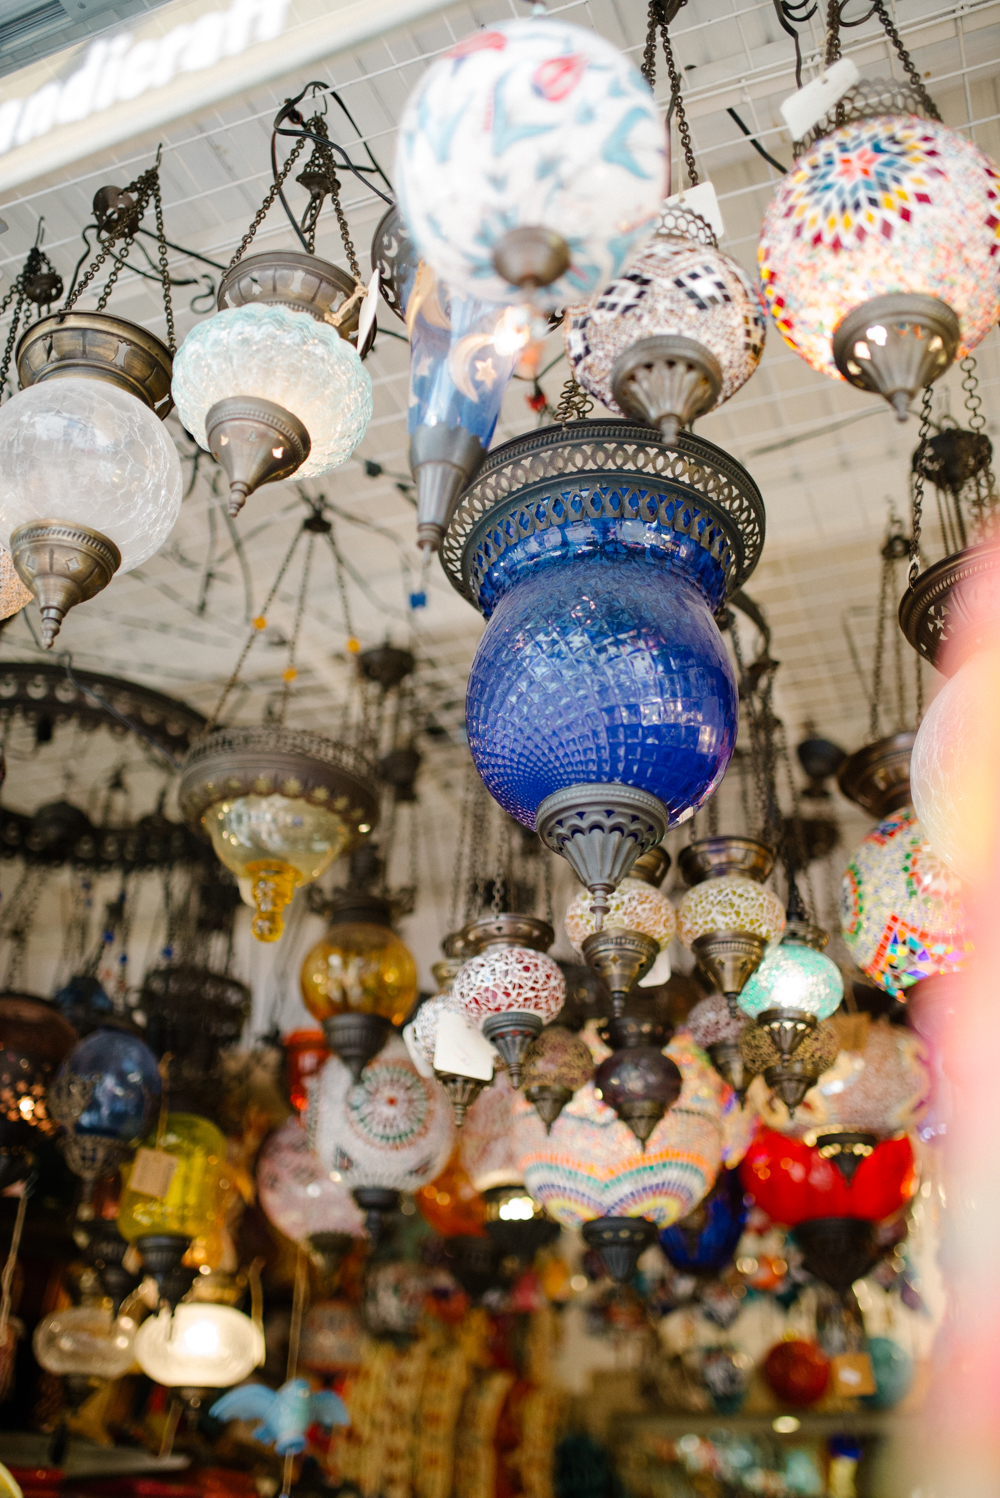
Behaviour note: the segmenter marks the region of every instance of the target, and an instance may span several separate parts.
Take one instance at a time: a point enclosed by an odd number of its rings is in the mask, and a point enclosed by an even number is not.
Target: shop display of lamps
[[[751,838],[723,836],[693,841],[679,855],[679,869],[690,887],[678,909],[678,934],[712,984],[727,997],[733,1010],[741,991],[762,960],[766,945],[782,934],[786,917],[780,901],[763,883],[773,869],[774,855],[765,845]]]
[[[577,304],[615,278],[629,253],[653,226],[665,186],[665,138],[650,88],[625,57],[599,35],[552,17],[510,20],[460,41],[427,69],[409,98],[401,119],[395,173],[402,216],[421,256],[453,290],[505,304],[531,297],[546,310]]]
[[[402,1040],[392,1035],[355,1083],[349,1069],[334,1056],[328,1061],[312,1094],[308,1117],[310,1141],[324,1169],[335,1173],[365,1214],[369,1235],[378,1239],[384,1215],[396,1209],[402,1191],[413,1191],[437,1177],[451,1154],[454,1133],[451,1112],[446,1095],[433,1079],[422,1078],[411,1061]]]
[[[567,860],[592,895],[599,927],[611,894],[639,855],[660,842],[668,826],[684,820],[712,793],[727,767],[736,739],[735,679],[712,611],[755,563],[763,540],[763,509],[752,479],[703,439],[684,436],[680,454],[647,428],[617,421],[582,421],[542,429],[496,448],[460,501],[441,552],[449,580],[489,618],[471,669],[465,707],[470,749],[480,775],[495,800]],[[643,724],[642,734],[622,734],[618,725],[632,721]]]
[[[330,1049],[348,1065],[356,1079],[387,1039],[391,1026],[398,1029],[417,997],[417,973],[414,958],[392,927],[390,902],[365,890],[338,895],[328,913],[328,932],[306,955],[301,970],[302,997],[312,1016],[321,1023]]]
[[[0,997],[0,1189],[29,1177],[35,1163],[35,1145],[39,1137],[55,1134],[57,1124],[50,1114],[47,1093],[60,1063],[76,1042],[76,1032],[48,1002],[29,996],[9,993]]]
[[[469,1107],[492,1080],[494,1069],[492,1048],[479,1033],[478,1028],[468,1017],[453,992],[453,982],[470,950],[463,931],[448,935],[442,944],[445,957],[432,965],[432,973],[438,985],[438,993],[421,1003],[412,1023],[404,1029],[403,1036],[415,1065],[426,1075],[433,1074],[448,1095],[457,1127],[463,1127]]]
[[[594,1063],[590,1050],[580,1037],[556,1022],[545,1026],[526,1052],[522,1069],[522,1091],[531,1103],[548,1130],[577,1090],[593,1077]]]
[[[155,1055],[141,1039],[125,1031],[101,1026],[76,1045],[63,1062],[50,1093],[50,1111],[63,1130],[59,1144],[72,1170],[85,1182],[85,1204],[79,1215],[86,1215],[95,1181],[118,1165],[138,1143],[152,1123],[161,1095],[161,1079]]]
[[[540,1032],[544,1024],[556,1017],[566,998],[565,980],[557,963],[545,954],[555,935],[548,923],[530,916],[504,914],[483,917],[464,928],[463,935],[471,955],[463,964],[453,979],[452,994],[462,1011],[498,1050],[514,1087],[520,1086],[523,1061],[530,1043]]]
[[[313,1259],[331,1272],[364,1234],[363,1216],[345,1184],[332,1179],[310,1147],[305,1129],[297,1117],[289,1119],[271,1134],[262,1147],[258,1159],[256,1177],[260,1205],[271,1224],[291,1240],[307,1248]]]
[[[378,796],[369,764],[356,750],[316,733],[276,725],[218,728],[188,751],[178,792],[181,813],[191,826],[205,829],[220,860],[238,879],[250,881],[255,911],[252,932],[259,941],[276,941],[284,930],[282,913],[296,889],[318,878],[338,857],[371,831],[378,815]]]
[[[797,162],[778,186],[764,219],[758,254],[764,297],[784,341],[816,370],[883,395],[904,420],[912,397],[978,344],[1000,315],[1000,292],[995,271],[997,170],[971,141],[944,126],[922,86],[863,80],[855,85],[801,147]]]

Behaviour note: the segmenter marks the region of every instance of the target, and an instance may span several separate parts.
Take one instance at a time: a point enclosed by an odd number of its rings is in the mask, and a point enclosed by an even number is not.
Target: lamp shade
[[[119,1378],[129,1371],[135,1359],[136,1323],[128,1316],[114,1316],[102,1305],[71,1306],[44,1316],[36,1326],[32,1339],[32,1347],[37,1361],[47,1372],[58,1375],[81,1375],[110,1379]]]
[[[414,959],[406,946],[389,925],[371,920],[337,921],[307,955],[301,969],[302,997],[311,1014],[320,1022],[338,1014],[357,1013],[376,1014],[398,1027],[417,998],[417,973]]]
[[[491,1016],[515,1010],[530,1012],[539,1016],[543,1023],[554,1019],[564,1003],[566,990],[564,977],[557,963],[545,953],[519,944],[494,948],[466,960],[455,977],[452,987],[452,997],[460,1009],[477,1025]]]
[[[958,358],[977,345],[1000,315],[1000,290],[996,274],[999,180],[993,163],[969,140],[940,123],[911,114],[880,114],[847,123],[818,139],[780,182],[765,215],[758,253],[763,293],[782,338],[814,368],[835,378],[839,376],[833,348],[833,337],[850,312],[877,298],[910,294],[942,300],[958,320]]]
[[[480,1192],[523,1183],[513,1136],[513,1109],[517,1094],[504,1071],[497,1074],[491,1086],[482,1093],[469,1108],[459,1139],[459,1151],[462,1164],[476,1190]]]
[[[783,932],[785,922],[785,912],[781,901],[773,892],[754,880],[735,875],[723,875],[705,880],[686,892],[678,909],[678,934],[683,944],[689,947],[700,937],[716,931],[746,931],[770,943]]]
[[[873,981],[895,997],[902,997],[909,986],[926,976],[962,970],[973,950],[963,907],[963,886],[947,866],[932,850],[912,807],[908,804],[882,821],[860,844],[844,875],[841,888],[840,919],[845,942],[858,965]]]
[[[879,1222],[897,1213],[914,1195],[918,1182],[912,1147],[906,1136],[881,1142],[859,1163],[850,1183],[831,1161],[822,1157],[817,1149],[763,1127],[739,1167],[744,1187],[772,1220],[789,1227],[822,1218],[855,1218],[870,1222]]]
[[[257,1186],[261,1207],[271,1223],[288,1238],[302,1244],[315,1233],[333,1233],[362,1237],[364,1232],[362,1216],[346,1186],[332,1179],[310,1147],[305,1129],[297,1117],[287,1120],[269,1136],[261,1149],[257,1166]]]
[[[688,1216],[661,1231],[659,1235],[660,1246],[671,1265],[682,1274],[715,1275],[728,1264],[742,1235],[749,1209],[744,1201],[744,1189],[737,1169],[722,1169],[711,1190]]]
[[[194,1387],[227,1388],[241,1381],[265,1359],[264,1335],[249,1317],[229,1306],[200,1303],[181,1303],[171,1315],[166,1311],[143,1322],[135,1338],[135,1357],[144,1373],[155,1382],[167,1387]]]
[[[474,1186],[466,1172],[457,1149],[442,1172],[432,1181],[418,1190],[415,1199],[421,1215],[435,1233],[444,1238],[459,1236],[486,1237],[485,1227],[486,1205],[482,1195]]]
[[[117,1218],[119,1231],[128,1242],[151,1235],[177,1235],[193,1239],[208,1235],[214,1227],[221,1202],[226,1158],[226,1141],[220,1130],[206,1119],[195,1115],[178,1113],[168,1114],[162,1125],[144,1139],[143,1146],[176,1159],[164,1196],[157,1196],[133,1189],[130,1183],[136,1162],[132,1161],[122,1167],[122,1189]]]
[[[449,293],[422,262],[407,308],[411,350],[408,426],[411,436],[420,427],[460,427],[478,440],[483,453],[488,449],[511,377],[527,339],[527,329],[519,326],[513,309],[494,305],[475,296]]]
[[[64,375],[29,386],[6,402],[0,412],[0,540],[9,549],[13,532],[29,523],[54,520],[98,532],[116,547],[121,560],[112,570],[127,572],[142,564],[164,544],[178,518],[183,488],[178,451],[162,422],[143,401],[101,380]]]
[[[676,934],[677,927],[676,916],[671,902],[661,891],[642,879],[627,877],[609,897],[609,907],[603,918],[603,929],[622,929],[638,931],[655,939],[662,951],[667,948]],[[593,900],[588,891],[580,891],[566,908],[565,931],[575,951],[582,953],[583,942],[597,929],[592,908]]]
[[[191,329],[174,359],[172,391],[180,419],[202,448],[210,447],[205,421],[211,408],[221,401],[244,397],[269,402],[297,418],[308,431],[309,453],[294,473],[301,479],[323,474],[339,466],[351,455],[364,435],[372,413],[371,381],[356,351],[335,328],[305,312],[273,303],[231,307],[199,322]]]
[[[538,300],[549,309],[581,302],[617,276],[628,254],[654,224],[665,182],[665,145],[662,125],[649,86],[622,54],[596,33],[553,18],[508,21],[462,40],[427,69],[407,103],[400,124],[395,177],[403,217],[421,255],[450,287],[498,303],[523,300],[518,269],[503,256],[512,230],[533,230],[550,250],[549,262],[534,266]]]
[[[335,1057],[326,1063],[311,1100],[308,1118],[313,1147],[324,1169],[335,1172],[347,1188],[379,1187],[413,1191],[437,1177],[451,1153],[454,1132],[451,1111],[446,1095],[436,1081],[421,1077],[408,1057],[403,1041],[393,1034],[355,1084],[347,1067]]]
[[[779,944],[766,953],[760,965],[750,977],[739,995],[738,1003],[743,1012],[754,1018],[770,1009],[778,1008],[797,1011],[824,1020],[837,1009],[843,997],[844,985],[842,974],[836,964],[822,952],[798,942]]]

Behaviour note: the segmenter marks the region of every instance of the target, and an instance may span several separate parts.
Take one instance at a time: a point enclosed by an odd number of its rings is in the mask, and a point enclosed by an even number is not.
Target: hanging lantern
[[[752,375],[762,357],[766,326],[753,285],[739,266],[718,249],[714,231],[698,213],[684,206],[683,200],[664,203],[657,231],[629,261],[625,273],[605,287],[589,305],[570,309],[563,326],[569,365],[578,383],[614,412],[657,426],[668,444],[675,444],[680,429],[728,400]]]
[[[404,1190],[414,1191],[439,1175],[453,1148],[453,1124],[446,1096],[434,1081],[422,1078],[408,1057],[403,1041],[393,1035],[355,1083],[348,1068],[334,1057],[325,1066],[311,1099],[308,1119],[310,1139],[321,1164],[351,1190],[359,1207],[365,1212],[367,1229],[373,1240],[379,1237],[383,1215],[395,1209]]]
[[[815,369],[886,397],[902,421],[913,396],[979,343],[1000,315],[996,268],[1000,179],[991,161],[969,140],[945,127],[922,87],[865,80],[856,84],[801,146],[798,161],[777,188],[764,220],[758,255],[764,295],[783,339]]]
[[[171,1313],[166,1310],[143,1321],[135,1339],[135,1358],[144,1373],[156,1383],[169,1388],[228,1388],[242,1380],[265,1360],[264,1335],[251,1318],[230,1306],[198,1303],[178,1305]]]
[[[466,1016],[452,989],[454,979],[460,971],[469,949],[464,933],[452,933],[443,941],[444,959],[432,965],[432,973],[439,986],[439,992],[421,1004],[412,1023],[404,1029],[403,1037],[415,1065],[426,1075],[433,1073],[447,1094],[452,1106],[456,1127],[461,1128],[464,1124],[468,1108],[493,1078],[493,1052]],[[456,1049],[456,1032],[445,1024],[450,1042],[440,1054],[449,1058],[446,1067],[437,1066],[440,1022],[446,1014],[453,1015],[459,1024],[458,1044]]]
[[[29,1177],[35,1163],[34,1145],[39,1138],[54,1134],[58,1125],[51,1116],[46,1094],[60,1063],[76,1042],[76,1032],[48,1002],[30,996],[10,993],[0,996],[0,1189]]]
[[[112,1315],[117,1317],[123,1303],[139,1286],[142,1277],[124,1266],[129,1245],[119,1232],[115,1221],[98,1216],[87,1237],[86,1247],[84,1251],[87,1262],[97,1271],[103,1291],[112,1302]]]
[[[64,1131],[59,1143],[71,1169],[85,1181],[85,1202],[88,1206],[95,1181],[113,1170],[137,1144],[152,1122],[161,1097],[161,1080],[155,1056],[143,1041],[123,1030],[101,1027],[79,1042],[64,1060],[50,1092],[50,1111]]]
[[[741,1238],[748,1214],[742,1183],[737,1169],[722,1169],[711,1190],[688,1216],[659,1232],[660,1246],[671,1265],[680,1273],[714,1277],[729,1263]]]
[[[76,282],[62,309],[30,325],[19,340],[15,356],[20,392],[0,408],[0,543],[10,551],[16,571],[40,604],[43,646],[50,650],[67,611],[105,588],[117,571],[130,572],[152,556],[166,540],[179,516],[183,487],[178,451],[161,422],[169,414],[173,324],[158,168],[155,164],[126,189],[102,188],[93,204],[102,231],[100,255]],[[141,327],[105,312],[80,312],[73,305],[108,255],[127,254],[147,207],[155,202],[169,347]],[[108,219],[105,206],[109,193],[128,210]],[[103,307],[119,271],[115,267],[100,301]]]
[[[749,838],[724,836],[698,840],[688,845],[679,855],[679,869],[690,887],[678,909],[678,933],[682,943],[691,950],[703,972],[734,1006],[740,992],[763,958],[765,947],[784,931],[785,916],[779,899],[762,885],[774,866],[774,854],[764,844]]]
[[[443,1171],[432,1181],[416,1190],[415,1199],[419,1212],[436,1234],[445,1239],[456,1237],[485,1238],[485,1203],[481,1194],[474,1186],[461,1162],[460,1152],[456,1149]]]
[[[522,1089],[548,1130],[577,1090],[591,1080],[594,1068],[591,1052],[582,1039],[556,1022],[544,1027],[528,1049],[522,1071]]]
[[[464,1014],[481,1028],[483,1035],[497,1047],[514,1087],[520,1086],[522,1064],[529,1044],[540,1032],[544,1024],[556,1017],[565,999],[565,980],[556,962],[545,954],[555,935],[548,923],[529,916],[503,914],[481,918],[465,928],[463,934],[472,955],[461,967],[453,980],[452,993]]]
[[[85,1379],[88,1394],[101,1381],[121,1378],[134,1365],[135,1357],[136,1322],[130,1317],[111,1314],[103,1305],[81,1304],[50,1313],[38,1322],[32,1337],[32,1349],[38,1363],[49,1373],[66,1377]]]
[[[731,1013],[729,1003],[722,994],[712,994],[699,1001],[686,1017],[685,1027],[696,1044],[705,1050],[717,1072],[734,1090],[741,1100],[745,1097],[752,1075],[740,1050],[740,1039],[745,1023],[742,1017],[737,1018]]]
[[[460,502],[441,552],[449,578],[489,619],[470,673],[466,707],[470,749],[478,771],[494,799],[568,861],[594,897],[597,917],[637,856],[660,842],[668,826],[687,819],[720,783],[735,744],[737,700],[733,672],[713,615],[728,591],[753,570],[762,542],[763,508],[750,476],[704,440],[684,435],[678,452],[647,429],[623,422],[593,421],[546,427],[495,449]],[[642,722],[642,735],[621,735],[613,723]]]
[[[378,797],[370,765],[356,750],[312,732],[274,726],[218,728],[188,752],[178,790],[181,813],[190,826],[207,830],[218,858],[239,879],[250,880],[255,910],[252,932],[258,940],[277,941],[283,929],[282,912],[297,888],[316,879],[354,843],[369,832],[377,819]]]
[[[189,1287],[196,1271],[180,1266],[193,1240],[210,1232],[215,1224],[222,1196],[226,1153],[226,1139],[217,1127],[204,1118],[180,1113],[167,1115],[147,1137],[131,1162],[122,1167],[122,1189],[117,1219],[120,1234],[140,1251],[146,1270],[156,1279],[162,1299],[172,1306]]]
[[[963,905],[963,885],[932,851],[912,807],[907,805],[887,817],[863,840],[845,871],[841,892],[841,929],[851,955],[867,976],[893,996],[901,999],[908,987],[922,978],[936,974],[961,971],[973,951]]]
[[[337,897],[329,913],[327,934],[308,952],[301,969],[302,998],[313,1017],[321,1022],[331,1050],[348,1065],[355,1079],[383,1045],[392,1026],[398,1029],[417,997],[417,973],[413,956],[391,927],[391,911],[388,901],[365,891]]]
[[[605,1032],[612,1051],[598,1066],[594,1075],[594,1096],[608,1104],[627,1125],[638,1140],[642,1149],[665,1112],[678,1100],[682,1087],[682,1077],[676,1063],[664,1055],[658,1045],[647,1040],[640,1022],[634,1018],[616,1014],[606,1023]]]
[[[884,1020],[869,1024],[866,1014],[851,1018],[851,1028],[860,1032],[843,1045],[837,1057],[805,1095],[793,1118],[780,1101],[758,1098],[757,1108],[768,1127],[817,1147],[821,1156],[834,1162],[849,1184],[862,1160],[868,1157],[878,1142],[916,1129],[925,1113],[930,1090],[926,1047],[920,1038],[907,1029]]]
[[[764,1361],[764,1375],[772,1390],[783,1403],[795,1408],[805,1408],[821,1398],[829,1385],[831,1368],[830,1361],[817,1344],[800,1339],[782,1340],[770,1350]]]
[[[297,1118],[290,1118],[271,1134],[261,1149],[257,1165],[257,1187],[261,1207],[270,1222],[289,1239],[306,1247],[315,1261],[332,1273],[364,1233],[363,1217],[344,1183],[332,1179],[310,1147],[306,1131]]]
[[[581,302],[617,275],[630,251],[653,225],[665,185],[664,133],[649,86],[621,54],[597,34],[545,16],[506,22],[462,40],[428,69],[409,98],[401,120],[395,173],[402,216],[422,257],[451,288],[498,303],[517,303],[529,295],[548,310]]]
[[[745,1025],[740,1035],[739,1048],[746,1074],[762,1076],[766,1084],[793,1115],[808,1091],[835,1061],[839,1047],[838,1035],[832,1024],[824,1022],[813,1025],[793,1020],[785,1029],[778,1025],[772,1028],[752,1022]],[[789,1040],[795,1040],[794,1050],[787,1050]]]
[[[647,851],[633,865],[631,875],[622,881],[611,897],[599,932],[590,892],[581,892],[572,900],[565,917],[565,929],[570,942],[608,986],[620,1009],[625,996],[636,981],[642,988],[666,982],[670,976],[669,946],[676,933],[676,917],[671,903],[658,887],[669,867],[670,859],[664,849],[657,847]],[[646,965],[650,949],[647,944],[623,939],[621,932],[638,933],[656,944],[652,962],[645,974],[639,970]]]

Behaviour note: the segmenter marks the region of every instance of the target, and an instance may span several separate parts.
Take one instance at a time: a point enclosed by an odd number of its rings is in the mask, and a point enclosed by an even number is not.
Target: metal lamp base
[[[732,1088],[739,1099],[742,1107],[753,1074],[747,1065],[736,1040],[725,1040],[710,1044],[707,1048],[707,1052],[714,1068]]]
[[[806,1270],[838,1293],[844,1293],[859,1279],[868,1274],[881,1255],[875,1240],[873,1225],[866,1220],[854,1218],[821,1218],[797,1225],[793,1232],[802,1251]]]
[[[376,1014],[350,1012],[330,1017],[323,1021],[323,1031],[330,1050],[348,1067],[355,1082],[359,1081],[365,1067],[381,1050],[388,1038],[390,1027],[388,1021]]]
[[[511,284],[527,290],[550,285],[569,269],[571,262],[571,252],[565,240],[558,233],[540,226],[522,226],[507,231],[498,241],[493,250],[492,262],[497,273]]]
[[[809,1091],[816,1083],[819,1074],[812,1063],[793,1056],[774,1065],[766,1067],[763,1074],[765,1083],[785,1105],[791,1119]]]
[[[166,1302],[172,1311],[193,1282],[196,1273],[195,1269],[186,1269],[181,1262],[192,1240],[183,1234],[154,1234],[135,1239],[135,1246],[142,1258],[144,1270],[156,1280],[161,1300]]]
[[[734,875],[763,883],[774,867],[775,858],[774,851],[767,845],[753,838],[739,836],[720,835],[693,841],[679,853],[678,868],[687,885],[694,886],[710,878]]]
[[[661,842],[669,826],[669,811],[658,798],[638,788],[618,783],[596,784],[583,783],[564,788],[543,799],[536,812],[535,829],[545,845],[566,859],[579,879],[594,895],[593,909],[598,932],[608,908],[607,898],[627,875],[638,857]]]
[[[298,418],[278,404],[263,399],[240,396],[217,401],[209,410],[206,419],[206,435],[210,452],[224,470],[230,483],[229,512],[233,518],[239,513],[248,495],[264,484],[288,478],[299,469],[310,453],[311,441],[308,431]]]
[[[538,1014],[521,1010],[511,1010],[503,1013],[490,1015],[483,1022],[481,1027],[484,1037],[496,1047],[506,1068],[512,1087],[519,1088],[521,1084],[523,1064],[528,1048],[542,1030],[542,1019]]]
[[[831,1131],[818,1136],[815,1141],[818,1152],[822,1158],[830,1160],[838,1169],[849,1187],[852,1183],[858,1168],[864,1159],[871,1155],[878,1142],[878,1135],[865,1131]]]
[[[108,585],[121,563],[121,553],[111,540],[90,528],[52,519],[20,525],[11,535],[10,549],[15,569],[38,603],[41,614],[42,641],[44,648],[51,649],[66,614],[71,608],[94,597]]]
[[[911,801],[910,778],[910,762],[916,735],[915,730],[904,730],[865,746],[844,760],[837,776],[838,786],[842,794],[880,821]]]
[[[755,1019],[761,1029],[767,1031],[782,1059],[786,1060],[792,1057],[806,1035],[816,1030],[818,1022],[815,1016],[796,1009],[775,1007],[762,1012]]]
[[[435,1072],[435,1075],[447,1094],[451,1103],[456,1128],[461,1128],[464,1124],[468,1109],[488,1084],[484,1081],[459,1074]]]
[[[409,442],[409,464],[417,486],[417,544],[426,554],[438,551],[461,494],[478,472],[486,457],[486,451],[479,439],[460,426],[418,426]]]
[[[835,362],[844,379],[858,388],[879,393],[891,404],[899,421],[907,420],[909,404],[917,392],[941,376],[953,362],[960,340],[959,321],[950,306],[939,298],[917,293],[897,293],[874,298],[854,309],[841,321],[833,336],[832,348]]]
[[[618,1284],[628,1283],[634,1275],[639,1258],[647,1246],[655,1241],[657,1233],[655,1224],[645,1218],[625,1217],[604,1217],[582,1224],[582,1236],[588,1246],[598,1251],[611,1278]]]
[[[310,1234],[306,1240],[306,1245],[311,1258],[328,1276],[336,1274],[345,1257],[351,1252],[357,1240],[351,1234],[333,1231],[322,1231]]]
[[[694,940],[691,949],[698,965],[709,980],[730,1002],[731,1013],[735,1010],[735,1002],[745,985],[762,961],[767,943],[764,937],[749,932],[735,931],[709,932]]]
[[[716,405],[722,386],[722,371],[717,359],[706,347],[695,340],[678,335],[663,335],[641,339],[618,357],[611,371],[611,386],[614,400],[622,411],[658,429],[668,444],[676,445],[680,430]]]
[[[373,1244],[377,1244],[384,1234],[388,1215],[398,1209],[401,1195],[400,1191],[394,1188],[374,1187],[355,1187],[352,1193],[357,1205],[365,1214],[365,1227]]]
[[[659,943],[653,938],[641,932],[616,928],[598,931],[585,938],[582,947],[582,953],[588,966],[605,984],[611,994],[614,1014],[619,1017],[623,1012],[626,997],[635,985],[650,972],[659,952]]]
[[[532,1104],[545,1127],[547,1134],[567,1103],[571,1101],[574,1094],[570,1088],[553,1084],[539,1084],[525,1087],[524,1094]]]

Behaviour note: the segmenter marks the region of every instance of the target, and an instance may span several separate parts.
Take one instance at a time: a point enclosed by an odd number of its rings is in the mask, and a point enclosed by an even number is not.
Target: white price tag
[[[161,1199],[166,1197],[179,1162],[177,1157],[164,1151],[144,1148],[137,1149],[127,1185],[137,1193]]]
[[[380,285],[380,274],[377,267],[373,273],[367,289],[366,295],[362,303],[357,334],[357,350],[360,356],[366,352],[375,321]]]
[[[708,223],[719,240],[724,237],[724,224],[714,187],[710,180],[673,195],[666,200],[666,204],[677,204],[697,214]]]
[[[672,970],[668,948],[663,948],[658,954],[649,973],[639,981],[638,988],[648,988],[664,984],[670,979]]]
[[[860,75],[854,61],[843,57],[783,102],[779,108],[793,141],[802,141],[810,129],[828,114],[844,95],[859,79]]]
[[[414,1027],[411,1022],[402,1029],[402,1037],[409,1056],[415,1068],[422,1077],[429,1078],[434,1075],[434,1068],[426,1059],[423,1053],[414,1040]]]
[[[456,1074],[483,1081],[490,1081],[493,1076],[493,1048],[483,1035],[468,1022],[462,1014],[446,1010],[441,1014],[438,1024],[434,1060],[434,1067],[437,1072]]]

